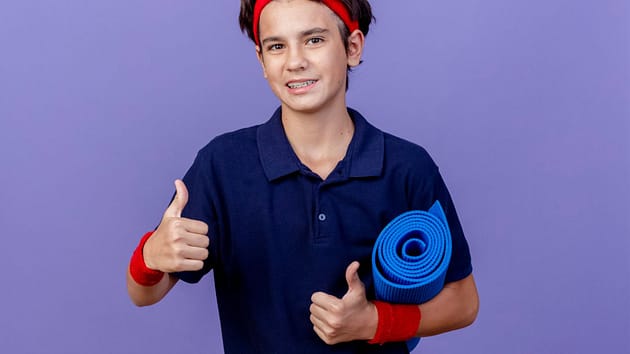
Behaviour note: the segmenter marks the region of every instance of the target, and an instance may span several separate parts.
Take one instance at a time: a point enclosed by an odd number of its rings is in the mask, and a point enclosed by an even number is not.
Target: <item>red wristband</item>
[[[152,286],[160,282],[165,273],[160,271],[148,268],[145,263],[143,255],[143,249],[146,242],[153,234],[153,230],[145,234],[140,241],[131,258],[129,267],[130,273],[135,282],[144,286]]]
[[[421,320],[421,314],[418,305],[391,304],[386,302],[378,301],[374,301],[378,315],[378,323],[377,330],[373,339],[368,342],[370,344],[383,344],[387,342],[405,341],[415,337]]]

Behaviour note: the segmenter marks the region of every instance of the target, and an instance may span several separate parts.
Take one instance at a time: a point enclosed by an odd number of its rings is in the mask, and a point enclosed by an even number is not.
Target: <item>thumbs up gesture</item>
[[[159,226],[152,236],[148,239],[144,247],[143,254],[147,267],[164,272],[194,271],[203,268],[203,262],[208,256],[209,239],[207,235],[209,226],[204,222],[180,217],[188,201],[188,191],[182,180],[175,180],[176,194],[173,200],[164,213]]]
[[[375,305],[367,300],[364,285],[358,276],[359,262],[354,261],[347,267],[345,276],[348,286],[348,292],[340,299],[334,296],[321,292],[314,293],[311,298],[312,303],[310,307],[310,319],[313,324],[313,328],[317,335],[326,343],[330,345],[355,340],[368,340],[374,337],[378,323],[378,315]]]

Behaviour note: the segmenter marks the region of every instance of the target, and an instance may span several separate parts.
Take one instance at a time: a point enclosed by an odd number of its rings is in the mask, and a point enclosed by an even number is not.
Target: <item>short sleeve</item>
[[[187,204],[182,213],[182,217],[202,221],[208,225],[208,237],[210,238],[209,255],[204,264],[203,268],[198,271],[177,272],[173,274],[183,281],[190,283],[196,283],[206,274],[212,269],[217,258],[218,240],[216,215],[212,199],[212,191],[211,179],[209,178],[211,165],[206,157],[200,152],[191,166],[185,175],[183,181],[187,187],[189,194],[189,199]]]
[[[417,193],[413,198],[413,209],[427,210],[438,199],[445,213],[452,238],[452,255],[445,279],[445,283],[453,282],[464,278],[472,273],[472,267],[470,251],[463,230],[450,194],[437,166],[434,165],[432,176],[422,184],[422,187],[417,189]]]

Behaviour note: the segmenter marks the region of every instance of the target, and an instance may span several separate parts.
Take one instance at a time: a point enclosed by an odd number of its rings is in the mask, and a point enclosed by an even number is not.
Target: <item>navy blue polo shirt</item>
[[[191,195],[182,216],[203,221],[209,225],[210,255],[201,271],[176,274],[183,281],[194,283],[213,268],[225,354],[342,353],[408,353],[405,343],[391,343],[381,346],[358,341],[330,346],[318,338],[309,319],[310,296],[318,290],[340,297],[346,293],[345,269],[355,259],[361,263],[359,274],[366,287],[369,300],[374,298],[371,265],[371,253],[375,240],[385,225],[397,215],[412,209],[427,210],[437,198],[446,212],[453,240],[452,258],[446,277],[447,282],[460,280],[472,272],[469,250],[453,204],[437,167],[424,149],[417,145],[383,132],[372,126],[356,110],[348,110],[354,122],[355,131],[346,154],[325,181],[298,160],[285,135],[279,108],[266,123],[222,135],[214,139],[200,151],[184,179]]]

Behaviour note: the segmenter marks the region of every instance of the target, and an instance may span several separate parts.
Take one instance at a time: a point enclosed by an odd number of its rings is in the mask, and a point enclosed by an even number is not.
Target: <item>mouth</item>
[[[309,87],[317,82],[317,80],[305,80],[303,81],[293,81],[286,84],[287,87],[291,89],[297,89]]]

